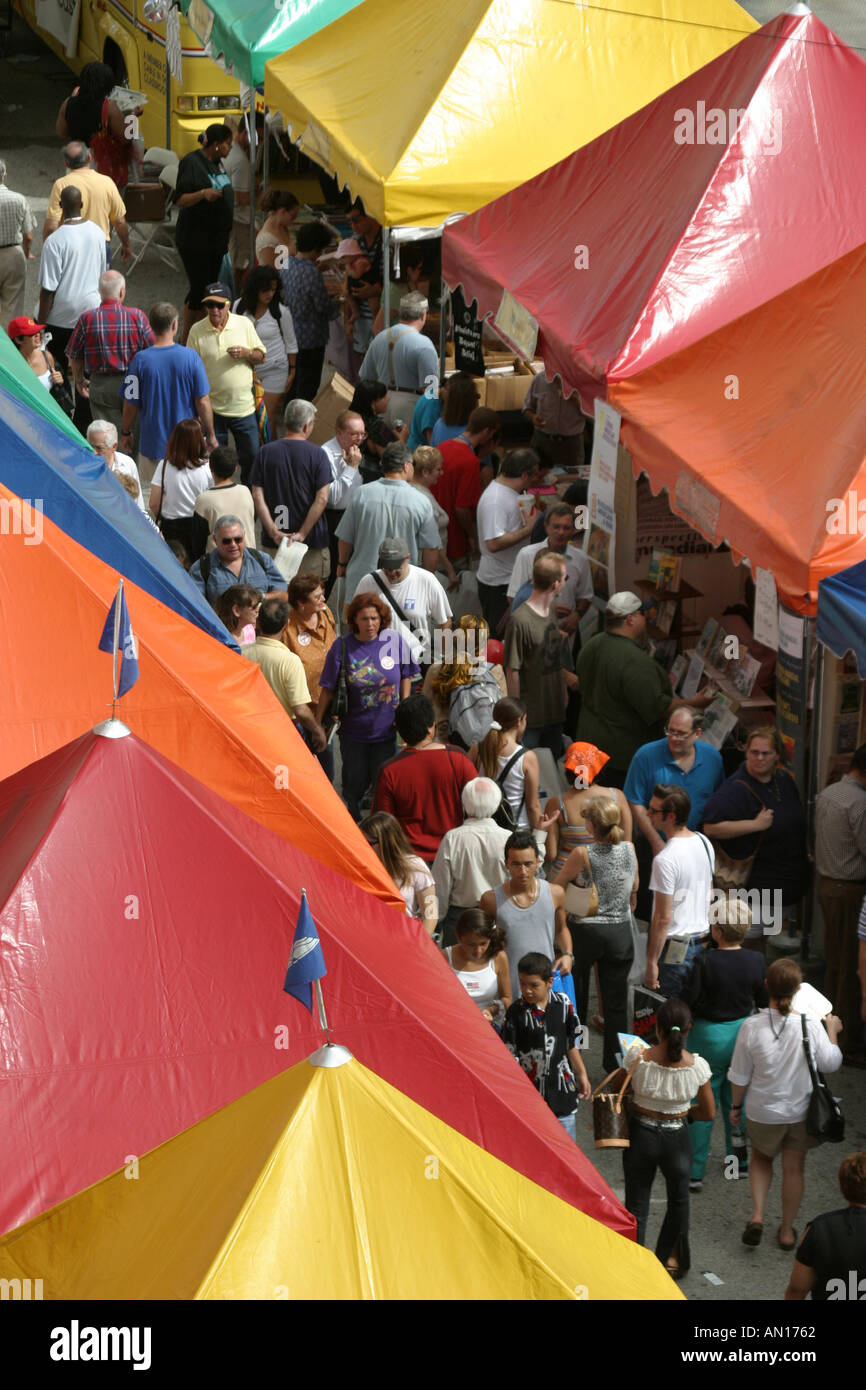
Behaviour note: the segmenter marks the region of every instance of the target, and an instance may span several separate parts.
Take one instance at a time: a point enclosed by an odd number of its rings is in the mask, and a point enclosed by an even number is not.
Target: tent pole
[[[263,163],[263,192],[267,192],[269,184],[269,149],[270,143],[268,133],[268,109],[266,105],[264,109],[263,132],[263,149],[262,153]]]
[[[440,388],[445,378],[445,368],[447,333],[447,318],[450,313],[450,296],[445,281],[441,278],[440,305],[439,363],[439,382]]]
[[[383,226],[383,305],[384,319],[383,328],[390,329],[391,290],[390,277],[390,230],[389,226]]]
[[[253,267],[255,260],[256,227],[255,222],[255,185],[256,163],[256,130],[255,107],[255,85],[249,87],[250,97],[249,124],[250,168],[249,201],[250,231],[250,253],[249,266]],[[240,287],[236,286],[236,291],[240,293]]]
[[[820,771],[823,764],[824,647],[817,639],[816,620],[809,618],[806,626],[808,646],[810,657],[814,656],[814,670],[810,674],[814,679],[814,703],[809,742],[809,752],[806,783],[807,839],[811,844]],[[808,962],[811,946],[814,894],[814,884],[804,898],[801,944],[801,959],[804,965]],[[808,691],[812,682],[807,678],[806,689],[804,719],[808,717]]]

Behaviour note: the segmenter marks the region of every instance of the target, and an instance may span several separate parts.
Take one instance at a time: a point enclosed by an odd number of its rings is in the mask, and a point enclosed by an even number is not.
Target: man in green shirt
[[[557,761],[562,755],[562,738],[568,689],[577,684],[576,677],[564,664],[564,638],[555,617],[555,600],[566,580],[566,563],[564,555],[543,549],[535,557],[532,570],[532,593],[511,618],[507,633],[504,664],[509,695],[520,699],[526,707],[527,725],[522,742],[526,748],[548,747]]]
[[[622,788],[632,758],[642,743],[662,737],[665,719],[675,709],[686,705],[703,710],[713,696],[707,689],[686,700],[672,697],[668,674],[643,648],[646,626],[642,600],[631,591],[620,591],[610,597],[605,612],[605,631],[592,637],[582,648],[576,666],[582,700],[576,739],[594,744],[611,758],[604,771],[607,785]]]

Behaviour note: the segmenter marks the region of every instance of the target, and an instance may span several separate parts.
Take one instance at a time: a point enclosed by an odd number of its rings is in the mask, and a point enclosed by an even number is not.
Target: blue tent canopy
[[[123,576],[226,645],[236,647],[236,643],[167,546],[123,488],[119,487],[100,457],[0,386],[0,483],[39,510],[68,535]]]
[[[849,650],[855,654],[860,679],[866,679],[866,560],[819,581],[817,611],[817,638],[840,658]]]

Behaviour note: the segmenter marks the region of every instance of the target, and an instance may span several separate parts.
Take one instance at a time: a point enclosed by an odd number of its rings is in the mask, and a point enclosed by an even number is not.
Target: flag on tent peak
[[[139,678],[138,653],[126,603],[122,579],[107,617],[99,643],[100,651],[111,653],[120,659],[119,676],[115,671],[115,698],[123,697]]]
[[[289,964],[284,984],[284,991],[297,999],[312,1013],[312,983],[325,975],[327,971],[317,930],[304,892],[301,900]]]

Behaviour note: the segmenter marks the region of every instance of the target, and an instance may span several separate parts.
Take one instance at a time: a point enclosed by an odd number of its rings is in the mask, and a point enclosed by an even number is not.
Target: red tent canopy
[[[793,286],[866,241],[866,175],[851,153],[866,144],[866,63],[809,12],[774,19],[611,130],[536,177],[444,230],[443,275],[450,286],[462,285],[467,300],[477,299],[481,315],[493,314],[505,287],[539,320],[539,349],[549,376],[560,374],[567,393],[577,388],[587,400],[604,392],[605,384],[646,370]]]
[[[306,1009],[282,991],[300,900],[305,887],[328,966],[323,988],[333,1037],[385,1080],[495,1156],[611,1228],[631,1236],[635,1223],[563,1130],[466,994],[420,925],[274,835],[131,734],[115,739],[90,732],[0,784],[0,1170],[0,1231],[15,1226],[157,1146],[309,1054],[323,1039]]]

